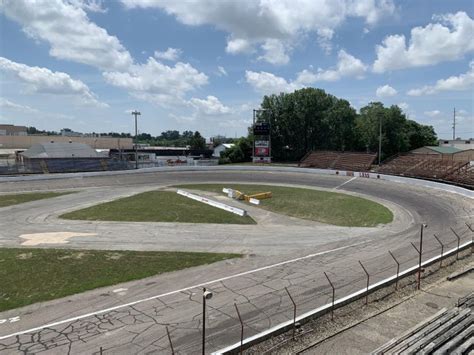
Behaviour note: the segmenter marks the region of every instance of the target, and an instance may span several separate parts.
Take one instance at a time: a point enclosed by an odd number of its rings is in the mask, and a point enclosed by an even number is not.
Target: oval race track
[[[439,252],[439,246],[431,235],[436,234],[450,248],[458,242],[450,226],[466,241],[473,237],[465,224],[474,222],[474,204],[472,198],[436,189],[371,179],[324,175],[267,168],[257,170],[241,167],[241,171],[217,169],[146,172],[140,171],[83,177],[71,175],[55,179],[18,181],[0,180],[0,193],[47,190],[67,190],[78,189],[78,193],[0,209],[0,242],[2,247],[29,245],[25,234],[70,232],[67,244],[50,243],[37,245],[43,247],[148,250],[182,250],[244,253],[246,258],[175,272],[121,285],[127,291],[118,293],[112,291],[119,286],[105,288],[0,314],[0,353],[10,354],[26,350],[30,353],[41,352],[55,354],[96,352],[101,347],[114,354],[145,353],[149,351],[170,351],[164,327],[168,324],[176,351],[189,354],[200,348],[200,287],[204,284],[216,294],[209,305],[208,351],[215,351],[237,341],[241,335],[233,304],[239,304],[246,326],[246,337],[292,318],[288,299],[282,296],[285,286],[295,293],[301,313],[327,302],[330,293],[322,271],[331,271],[340,293],[348,293],[364,285],[364,279],[357,267],[358,260],[363,260],[376,280],[393,273],[393,263],[387,253],[390,249],[401,259],[403,269],[412,265],[417,256],[410,243],[418,240],[420,223],[427,223],[424,260]],[[329,226],[266,213],[258,218],[258,225],[204,225],[161,223],[122,223],[67,221],[56,219],[62,213],[125,196],[170,185],[201,182],[238,182],[294,185],[333,190],[343,193],[359,194],[384,204],[394,212],[395,220],[391,225],[375,228],[348,228]],[[321,296],[315,301],[315,291]]]

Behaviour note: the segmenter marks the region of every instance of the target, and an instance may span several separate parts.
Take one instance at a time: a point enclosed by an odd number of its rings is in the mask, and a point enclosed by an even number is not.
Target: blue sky
[[[198,130],[207,137],[218,134],[234,137],[245,134],[254,108],[258,107],[263,95],[294,90],[309,86],[321,88],[334,95],[349,100],[356,110],[372,101],[380,101],[387,105],[398,104],[411,119],[434,126],[440,138],[452,137],[452,111],[455,106],[458,113],[457,137],[474,137],[474,4],[468,0],[434,0],[406,1],[378,0],[174,0],[2,0],[0,7],[0,122],[34,126],[41,129],[56,130],[66,127],[82,132],[133,131],[131,109],[141,110],[139,130],[157,135],[164,130]]]

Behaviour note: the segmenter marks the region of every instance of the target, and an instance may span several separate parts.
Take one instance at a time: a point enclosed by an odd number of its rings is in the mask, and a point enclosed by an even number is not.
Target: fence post
[[[174,349],[170,335],[169,331],[168,326],[166,326],[166,330],[168,339],[169,341],[171,352],[172,355],[174,355],[175,354]]]
[[[395,289],[398,290],[399,273],[400,265],[398,261],[390,250],[388,252],[396,263],[397,264],[397,268],[396,281]]]
[[[442,263],[444,254],[444,246],[443,244],[437,236],[438,235],[434,234],[433,235],[438,242],[441,246],[441,251],[440,264],[440,268],[442,267]]]
[[[335,301],[335,288],[332,283],[325,271],[324,274],[326,277],[332,289],[332,299],[331,316],[331,320],[333,320]]]
[[[100,355],[104,354],[103,353],[103,349],[104,348],[100,347],[99,352]]]
[[[417,276],[417,289],[420,290],[421,284],[421,262],[419,262]],[[415,244],[411,242],[411,244],[415,250],[416,250],[419,255],[421,255],[421,253],[419,249],[417,248]],[[421,260],[421,257],[418,259]]]
[[[474,234],[471,237],[471,254],[474,253]],[[472,227],[472,223],[471,225],[466,222],[465,223],[467,227],[468,227],[470,231],[474,233],[474,230]]]
[[[240,344],[240,354],[244,353],[243,352],[243,347],[244,329],[244,324],[241,317],[239,310],[236,303],[234,303],[235,308],[241,325],[241,329]]]
[[[368,294],[369,290],[370,276],[363,264],[362,264],[360,260],[359,259],[359,263],[366,274],[367,275],[367,279],[366,296],[365,305],[369,304],[368,303]]]
[[[459,256],[460,240],[461,238],[460,237],[452,227],[450,227],[451,230],[455,235],[457,239],[457,247],[456,256],[456,260],[459,260]]]
[[[285,286],[285,289],[288,294],[290,298],[292,303],[293,303],[293,329],[292,336],[294,341],[295,337],[296,321],[296,304],[288,289]]]

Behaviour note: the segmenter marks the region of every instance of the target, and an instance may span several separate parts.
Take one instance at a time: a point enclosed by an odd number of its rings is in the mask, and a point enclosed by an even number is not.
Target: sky
[[[409,118],[434,127],[439,137],[445,139],[452,137],[453,108],[457,114],[456,136],[466,138],[474,137],[474,3],[469,0],[141,0],[0,0],[0,123],[32,126],[48,130],[72,129],[81,132],[134,132],[132,110],[140,110],[139,131],[157,135],[166,130],[197,130],[207,137],[218,135],[233,137],[245,135],[252,118],[252,110],[259,107],[263,96],[308,87],[321,88],[331,94],[348,100],[356,110],[377,100],[387,105],[399,105]]]

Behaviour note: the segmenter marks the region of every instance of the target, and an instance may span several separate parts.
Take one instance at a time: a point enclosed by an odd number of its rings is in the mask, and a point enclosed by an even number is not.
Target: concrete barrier
[[[227,211],[238,215],[243,217],[247,215],[247,212],[245,210],[228,205],[220,202],[214,201],[196,194],[193,194],[183,190],[178,189],[177,192],[178,194],[208,205]]]
[[[288,173],[292,173],[324,175],[333,175],[390,181],[401,184],[431,188],[458,194],[474,199],[474,191],[464,188],[444,183],[420,179],[365,172],[342,171],[338,170],[305,168],[291,167],[255,166],[224,166],[183,166],[146,168],[133,170],[115,171],[74,173],[18,176],[0,177],[0,183],[4,182],[25,181],[49,180],[69,178],[81,178],[97,176],[110,176],[125,175],[141,173],[147,173],[177,171],[265,171]]]

